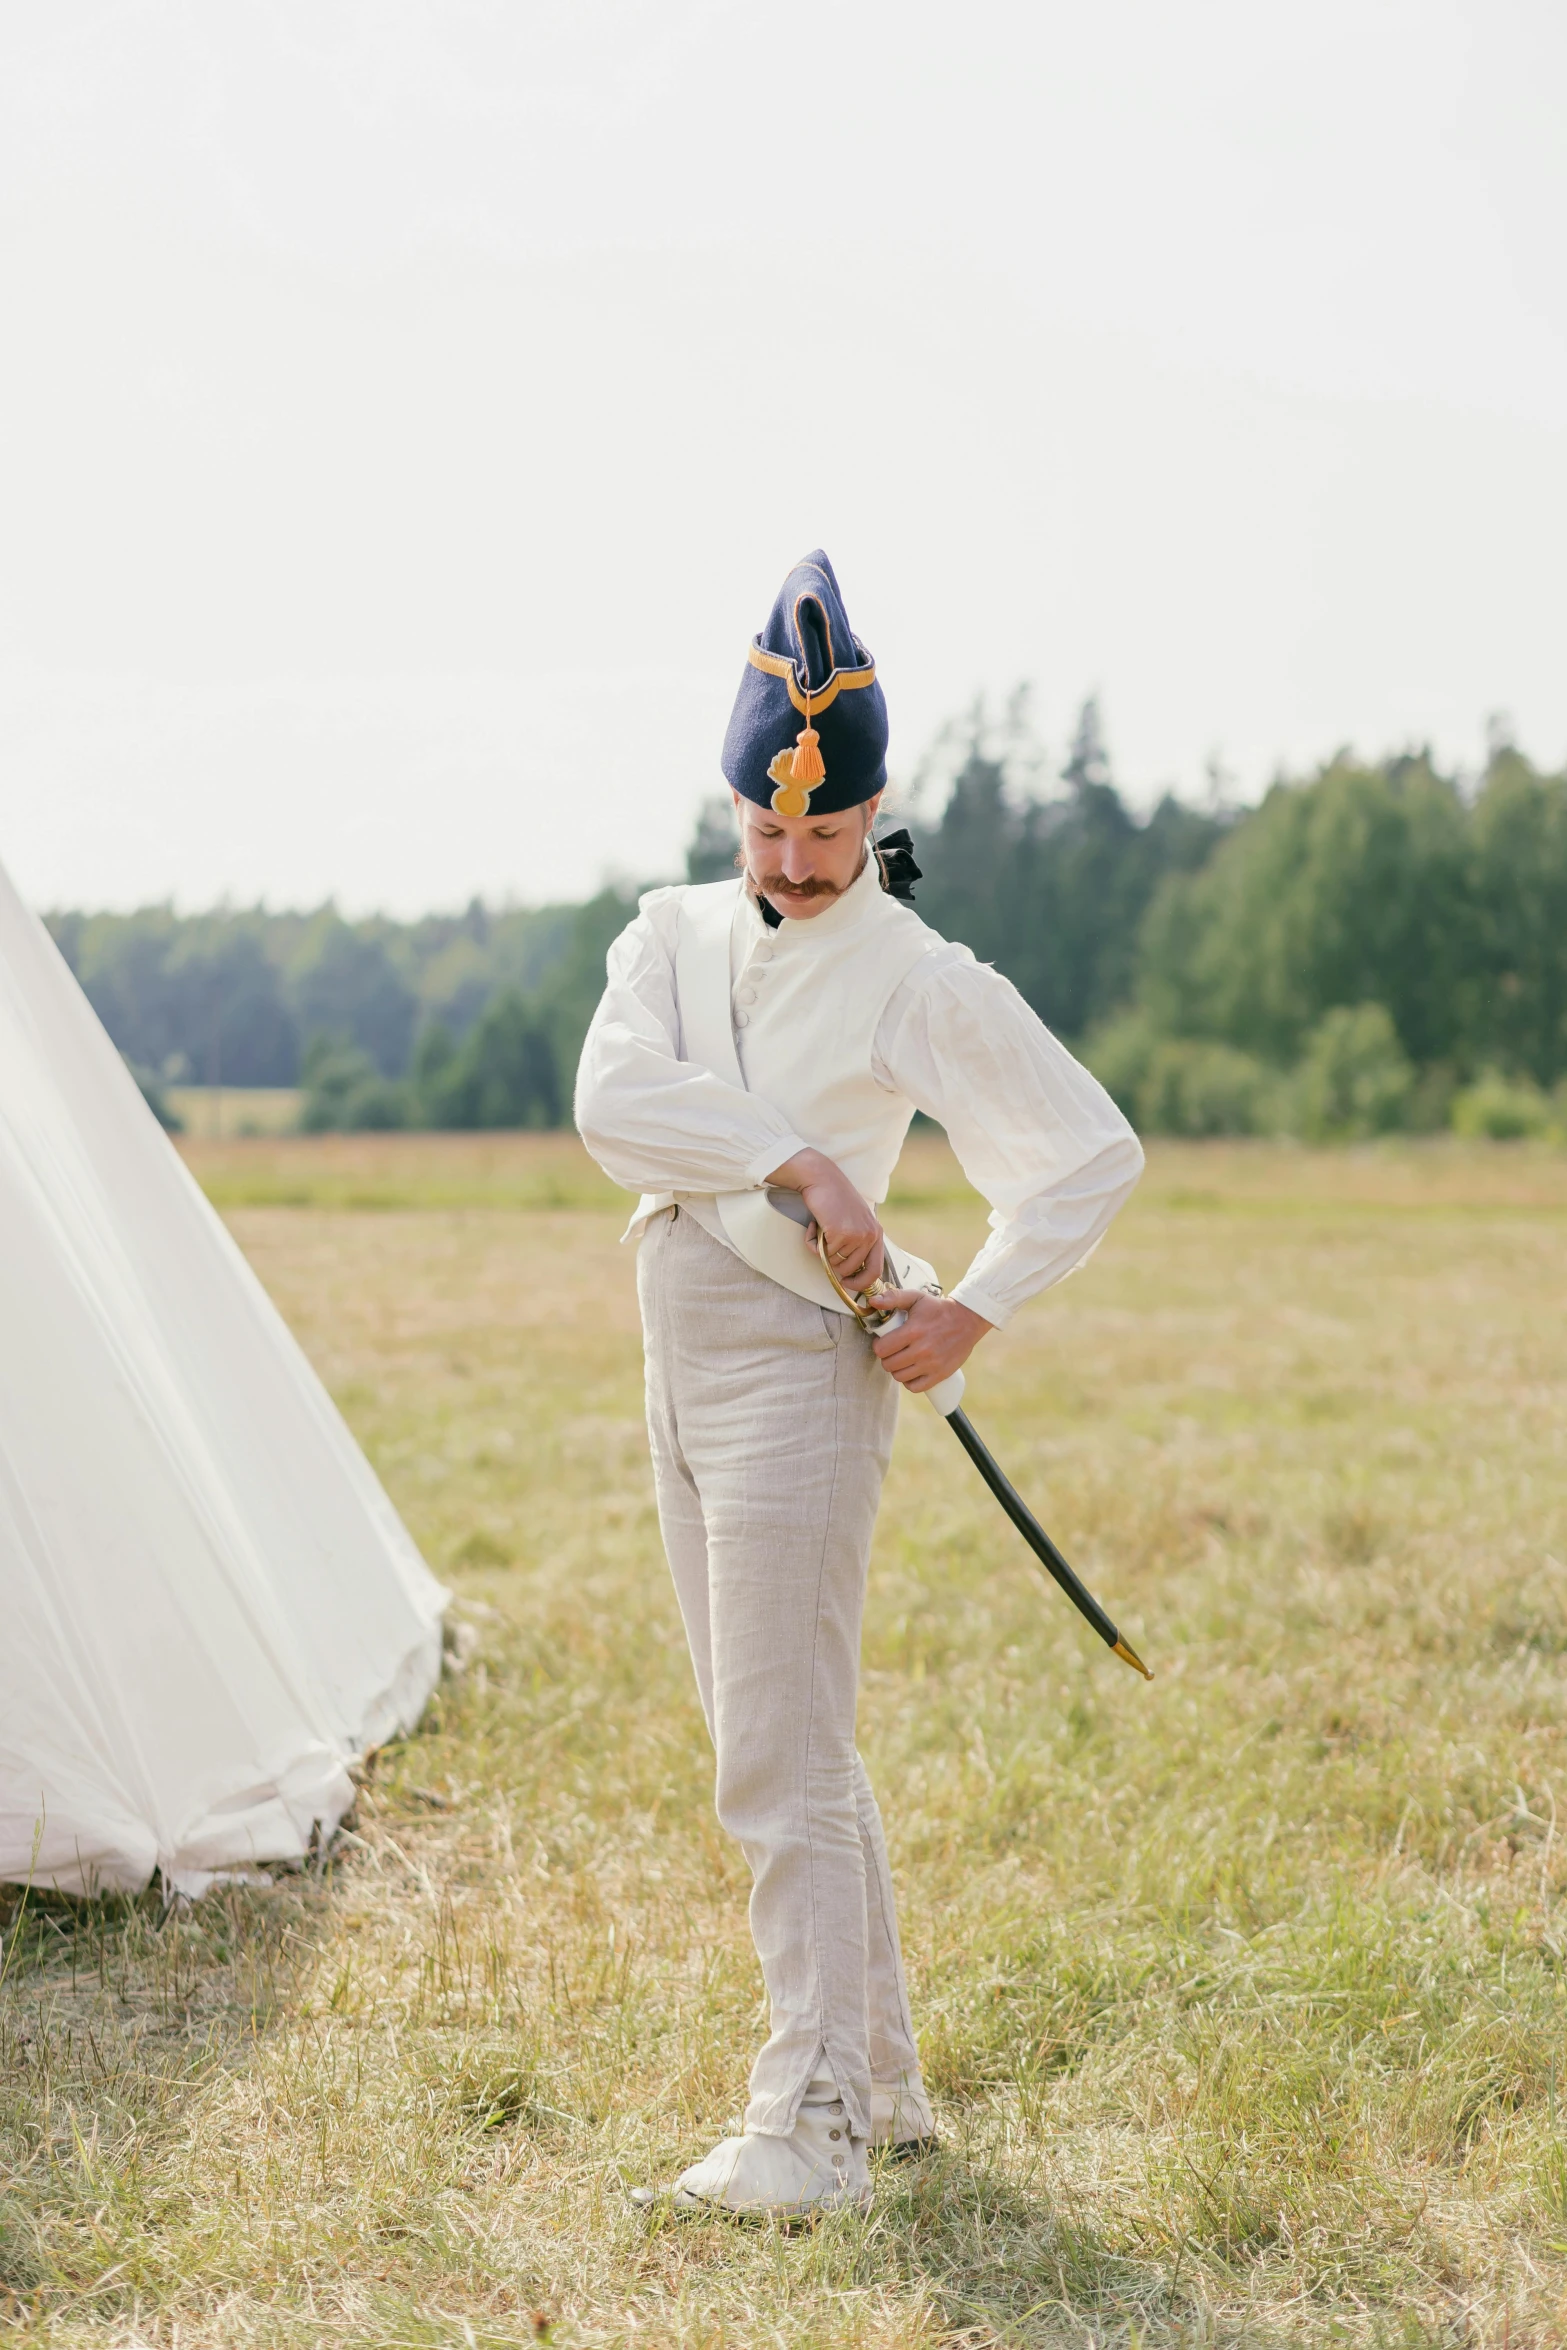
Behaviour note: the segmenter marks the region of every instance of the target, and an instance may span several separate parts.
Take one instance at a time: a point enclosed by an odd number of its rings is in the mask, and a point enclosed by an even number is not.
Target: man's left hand
[[[924,1292],[881,1292],[874,1301],[878,1309],[904,1311],[909,1318],[897,1331],[872,1340],[874,1350],[892,1377],[911,1391],[920,1394],[943,1382],[964,1364],[981,1338],[994,1329],[992,1324],[954,1299],[936,1299]]]

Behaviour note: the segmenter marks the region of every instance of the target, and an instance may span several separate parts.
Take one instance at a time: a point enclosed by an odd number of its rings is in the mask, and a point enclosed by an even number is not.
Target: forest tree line
[[[1465,784],[1419,753],[1368,764],[1341,753],[1308,778],[1279,782],[1250,810],[1165,799],[1138,818],[1114,784],[1093,703],[1086,705],[1061,772],[1049,777],[1018,713],[995,729],[978,709],[944,738],[944,797],[918,783],[906,812],[925,874],[916,894],[921,915],[1004,972],[1047,1023],[1086,1058],[1142,1130],[1196,1134],[1292,1132],[1314,1140],[1446,1127],[1505,1135],[1567,1132],[1567,774],[1541,772],[1514,746],[1497,743],[1483,775]],[[602,984],[605,948],[634,911],[634,895],[608,888],[584,904],[349,922],[330,905],[310,913],[54,914],[49,925],[111,1035],[150,1092],[172,1083],[301,1088],[307,1127],[547,1127],[568,1121],[575,1059]],[[687,856],[688,879],[715,879],[734,869],[735,831],[727,800],[703,808]]]

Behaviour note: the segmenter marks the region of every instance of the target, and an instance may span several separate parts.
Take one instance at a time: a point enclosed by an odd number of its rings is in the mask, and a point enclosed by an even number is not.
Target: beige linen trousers
[[[716,1807],[722,1825],[740,1841],[754,1877],[749,1919],[770,2002],[771,2032],[752,2069],[746,2130],[788,2136],[806,2086],[826,2061],[857,2132],[869,2134],[871,2082],[897,2085],[918,2075],[882,1822],[854,1737],[862,1614],[873,1527],[894,1433],[899,1393],[856,1323],[793,1294],[761,1275],[677,1208],[652,1218],[639,1245],[638,1282],[645,1338],[647,1411],[661,1527],[716,1758]]]

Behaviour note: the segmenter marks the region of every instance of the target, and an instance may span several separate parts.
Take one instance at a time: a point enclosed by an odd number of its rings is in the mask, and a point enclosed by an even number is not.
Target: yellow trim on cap
[[[793,659],[764,650],[754,641],[748,648],[748,662],[765,673],[785,679],[793,707],[803,716],[814,715],[828,708],[841,690],[853,690],[875,683],[875,662],[870,662],[862,669],[834,672],[820,689],[812,689],[808,706],[804,693],[797,684]]]

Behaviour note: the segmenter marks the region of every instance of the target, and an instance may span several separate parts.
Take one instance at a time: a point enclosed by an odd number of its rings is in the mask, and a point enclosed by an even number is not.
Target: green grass
[[[1258,1146],[1167,1146],[1094,1265],[981,1351],[970,1384],[974,1420],[1159,1676],[1146,1688],[1074,1623],[928,1411],[906,1409],[873,1566],[861,1739],[884,1799],[941,2153],[881,2180],[874,2214],[795,2237],[639,2221],[624,2192],[700,2153],[736,2109],[761,2025],[741,1863],[711,1820],[711,1770],[657,1541],[640,1420],[640,1359],[619,1200],[558,1137],[193,1146],[198,1172],[229,1202],[292,1183],[311,1206],[234,1206],[234,1228],[331,1384],[432,1561],[459,1590],[465,1659],[418,1736],[376,1758],[353,1831],[319,1872],[162,1919],[156,1903],[11,1905],[0,2026],[0,2327],[6,2343],[367,2345],[531,2342],[537,2314],[559,2344],[1540,2344],[1567,2340],[1567,1879],[1556,1812],[1567,1792],[1567,1350],[1560,1257],[1567,1160],[1475,1145],[1323,1156]],[[910,1154],[893,1228],[950,1274],[984,1225],[937,1142]]]

